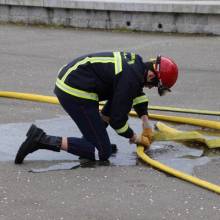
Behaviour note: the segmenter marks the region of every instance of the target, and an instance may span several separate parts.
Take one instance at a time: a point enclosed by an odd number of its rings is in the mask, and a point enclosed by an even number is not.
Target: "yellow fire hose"
[[[174,112],[185,113],[198,114],[207,115],[220,116],[220,112],[218,111],[212,111],[204,110],[194,109],[178,108],[174,107],[160,106],[149,106],[150,111],[151,110],[164,111]]]
[[[39,102],[43,102],[53,104],[59,104],[58,100],[56,97],[50,96],[41,95],[28,93],[23,93],[7,91],[0,91],[0,97],[10,98],[17,99],[33,101]],[[159,106],[149,106],[148,108],[149,110],[168,111],[172,112],[189,113],[196,114],[211,115],[220,116],[220,112],[218,111],[212,111],[195,109],[177,108],[173,107]]]
[[[160,122],[159,121],[156,125],[156,127],[158,130],[158,132],[155,132],[154,135],[154,141],[196,141],[205,144],[208,148],[212,149],[213,148],[219,148],[220,146],[220,138],[210,139],[207,138],[198,131],[182,131],[169,127],[166,125]]]
[[[142,160],[151,165],[151,166],[163,171],[164,172],[165,172],[172,175],[189,182],[215,192],[220,194],[220,186],[211,183],[198,178],[187,174],[174,169],[163,164],[150,158],[149,156],[145,154],[144,149],[144,147],[140,146],[138,146],[137,149],[137,154]]]
[[[217,193],[220,193],[220,186],[211,183],[200,179],[198,178],[179,171],[169,167],[159,162],[152,159],[145,154],[144,149],[142,146],[137,146],[137,155],[144,161],[154,167],[162,171],[170,174],[179,178],[187,181],[207,189],[213,191]],[[188,124],[193,125],[210,128],[220,130],[220,122],[200,119],[182,117],[172,116],[158,115],[154,114],[150,114],[149,117],[153,119],[160,120],[162,120],[174,122]],[[11,98],[13,98],[25,100],[42,102],[54,104],[59,104],[58,100],[54,97],[50,96],[39,95],[26,93],[21,93],[4,91],[0,91],[0,97]],[[129,115],[136,116],[135,112],[131,111]],[[181,112],[185,112],[187,111],[183,111]]]
[[[180,123],[194,125],[202,127],[208,127],[206,128],[216,129],[220,130],[220,122],[208,120],[201,119],[189,118],[177,116],[170,116],[153,114],[149,114],[149,116],[151,119],[162,120],[167,121]],[[47,96],[34,94],[28,93],[23,93],[4,91],[0,91],[0,97],[11,98],[24,100],[40,102],[48,103],[53,104],[59,104],[59,102],[57,98],[52,96]],[[137,116],[136,113],[137,112],[131,111],[130,114],[132,116]]]
[[[7,91],[0,91],[0,97],[10,98],[24,100],[32,101],[36,102],[40,102],[52,104],[59,104],[59,102],[57,98],[52,96],[48,96],[35,94],[27,93],[23,93]]]

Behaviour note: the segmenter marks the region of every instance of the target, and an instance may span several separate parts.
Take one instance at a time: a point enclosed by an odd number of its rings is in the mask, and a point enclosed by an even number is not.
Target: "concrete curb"
[[[61,25],[73,27],[111,29],[124,29],[142,31],[178,32],[179,33],[200,33],[220,35],[220,1],[185,1],[179,0],[175,1],[159,0],[136,0],[135,2],[131,0],[67,0],[0,0],[0,21],[7,22],[21,22],[31,24],[44,24]]]

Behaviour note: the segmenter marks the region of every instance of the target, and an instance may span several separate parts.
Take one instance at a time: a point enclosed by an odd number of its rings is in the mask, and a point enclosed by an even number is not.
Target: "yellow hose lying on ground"
[[[52,104],[59,104],[59,102],[57,98],[52,96],[38,95],[39,94],[23,93],[15,92],[5,91],[0,91],[0,97],[11,98],[23,100],[33,101],[38,102],[42,102]]]
[[[142,146],[138,146],[137,149],[137,155],[144,161],[154,167],[177,177],[195,184],[204,188],[208,189],[217,193],[220,193],[220,186],[210,183],[195,177],[189,175],[174,169],[162,164],[159,162],[154,160],[149,157],[144,153],[144,149]],[[219,129],[220,131],[220,123],[215,121],[206,120],[191,118],[180,117],[174,116],[169,116],[161,115],[149,114],[150,118],[158,120],[172,121],[173,122],[188,124],[211,128],[214,129]],[[13,98],[32,101],[44,102],[54,104],[59,104],[58,100],[54,97],[50,96],[37,95],[33,94],[21,93],[2,91],[0,91],[0,97]],[[136,116],[136,112],[130,111],[130,115]]]
[[[149,118],[156,120],[168,121],[177,123],[188,124],[192,125],[197,126],[214,129],[219,130],[220,130],[220,122],[209,120],[203,119],[191,118],[187,117],[173,116],[163,115],[153,114],[149,114]],[[131,116],[137,116],[136,112],[132,111],[130,113]]]
[[[185,113],[198,114],[207,115],[220,116],[220,112],[218,111],[212,111],[196,109],[180,108],[173,107],[161,106],[149,106],[148,110],[149,108],[150,110],[165,111],[174,112]]]
[[[137,146],[137,154],[142,160],[151,165],[151,166],[156,168],[171,175],[175,176],[186,181],[190,182],[194,184],[202,187],[220,194],[220,186],[211,183],[198,178],[187,174],[174,169],[163,164],[150,158],[150,157],[146,155],[144,151],[144,147],[140,146]]]
[[[28,93],[23,93],[7,91],[0,91],[0,97],[11,98],[25,100],[33,101],[42,102],[53,104],[59,104],[59,102],[57,98],[53,96],[48,96],[36,94]],[[149,110],[168,111],[172,112],[189,113],[198,114],[211,115],[220,116],[220,112],[218,111],[213,111],[194,109],[178,108],[174,107],[158,106],[149,106],[148,108]],[[105,103],[103,102],[99,103],[102,105]]]
[[[163,123],[159,122],[156,125],[158,132],[155,132],[154,135],[154,141],[195,141],[200,142],[204,144],[209,148],[219,148],[220,146],[220,139],[209,139],[205,137],[197,131],[182,131],[169,127]]]
[[[182,117],[178,116],[170,116],[153,114],[149,114],[149,117],[152,119],[168,121],[173,122],[188,124],[204,127],[220,130],[220,122],[213,121],[209,120],[199,119]],[[41,102],[53,104],[59,104],[59,102],[57,98],[52,96],[47,96],[34,94],[26,93],[21,93],[5,91],[0,91],[0,97],[11,98],[25,100]],[[132,111],[130,113],[131,116],[137,116],[136,112]]]
[[[174,116],[162,115],[150,114],[150,118],[157,120],[162,120],[167,121],[180,123],[193,125],[202,127],[206,128],[217,129],[215,130],[220,130],[220,122],[216,121],[201,119],[186,117]]]
[[[200,119],[190,118],[175,116],[167,116],[163,115],[149,114],[149,116],[151,119],[162,120],[180,123],[189,124],[204,127],[220,130],[220,122],[213,121],[209,120]],[[25,100],[40,102],[48,103],[53,104],[59,104],[59,102],[57,98],[52,96],[47,96],[34,94],[26,93],[21,93],[5,91],[0,91],[0,97],[11,98]],[[130,115],[134,116],[138,116],[136,114],[136,112],[132,111],[131,110]]]

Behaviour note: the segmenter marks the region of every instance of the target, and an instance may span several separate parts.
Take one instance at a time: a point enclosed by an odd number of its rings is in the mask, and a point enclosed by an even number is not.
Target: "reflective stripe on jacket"
[[[110,124],[116,131],[120,135],[130,138],[133,134],[133,132],[129,126],[127,121],[128,119],[128,114],[132,107],[137,111],[139,116],[147,113],[147,109],[146,109],[148,101],[143,92],[145,65],[139,55],[133,53],[117,52],[105,52],[99,53],[89,54],[78,58],[63,67],[60,71],[57,79],[55,92],[58,89],[73,96],[78,100],[87,100],[94,101],[111,100],[111,104],[109,113],[111,119]]]

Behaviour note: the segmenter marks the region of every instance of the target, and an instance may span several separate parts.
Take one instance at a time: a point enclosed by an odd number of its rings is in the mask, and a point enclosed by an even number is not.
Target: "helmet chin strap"
[[[171,92],[171,90],[169,88],[165,87],[160,83],[162,82],[159,82],[157,88],[158,86],[158,93],[160,96],[164,96],[167,92]]]
[[[159,73],[160,71],[161,55],[158,55],[156,59],[156,72]]]

